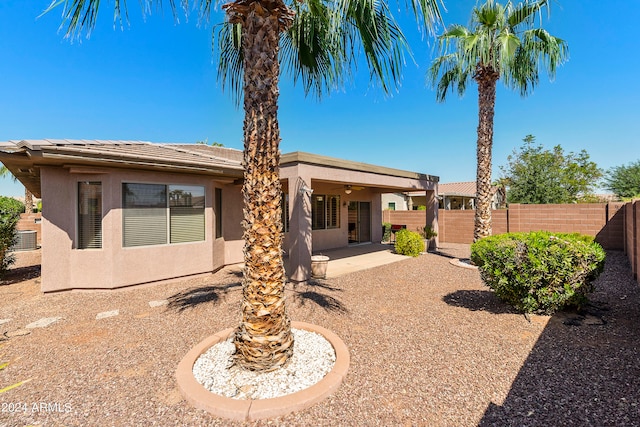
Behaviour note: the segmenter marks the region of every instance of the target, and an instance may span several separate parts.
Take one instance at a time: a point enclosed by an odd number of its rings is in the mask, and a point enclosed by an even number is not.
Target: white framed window
[[[205,241],[205,188],[201,186],[130,183],[123,183],[122,187],[123,209],[123,247],[129,247]]]

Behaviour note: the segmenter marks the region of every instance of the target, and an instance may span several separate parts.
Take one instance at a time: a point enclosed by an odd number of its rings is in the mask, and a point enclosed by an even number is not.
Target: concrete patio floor
[[[411,257],[395,254],[393,244],[367,243],[363,244],[352,245],[342,248],[313,252],[313,255],[323,255],[329,257],[326,277],[327,279],[339,277],[345,274],[363,270],[404,260]],[[289,260],[286,256],[284,260],[286,273],[289,274]]]

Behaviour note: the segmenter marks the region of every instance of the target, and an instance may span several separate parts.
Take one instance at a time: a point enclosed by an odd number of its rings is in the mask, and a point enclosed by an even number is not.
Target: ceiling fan
[[[346,194],[351,194],[352,191],[359,191],[365,189],[365,187],[361,186],[345,185],[344,188],[344,190]]]

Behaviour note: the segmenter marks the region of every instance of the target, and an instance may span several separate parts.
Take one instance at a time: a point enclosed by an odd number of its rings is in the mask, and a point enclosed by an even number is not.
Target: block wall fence
[[[626,251],[634,276],[637,281],[640,264],[640,200],[626,203],[618,202],[602,204],[559,204],[537,205],[511,204],[508,209],[492,210],[493,234],[499,234],[509,232],[523,232],[541,230],[556,232],[576,232],[593,236],[605,249]],[[438,214],[438,239],[440,243],[473,243],[474,210],[445,210],[439,209]],[[424,211],[384,211],[383,221],[395,224],[407,225],[408,229],[415,231],[424,226],[426,217]]]

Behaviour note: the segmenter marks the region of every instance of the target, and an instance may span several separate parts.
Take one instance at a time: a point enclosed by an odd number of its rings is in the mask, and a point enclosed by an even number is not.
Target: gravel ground
[[[622,252],[609,252],[605,273],[600,278],[587,313],[531,316],[530,321],[506,307],[482,284],[477,271],[450,265],[448,256],[468,257],[468,245],[444,245],[440,254],[426,254],[419,257],[307,285],[287,286],[288,308],[292,319],[318,324],[336,332],[350,349],[351,365],[347,377],[335,394],[307,410],[273,420],[248,425],[394,426],[399,425],[452,426],[640,426],[640,366],[637,355],[640,348],[640,292]],[[178,392],[173,372],[186,352],[205,337],[239,322],[240,270],[232,266],[204,278],[112,292],[39,294],[37,268],[28,266],[27,254],[0,287],[0,319],[13,319],[0,325],[0,333],[11,334],[39,318],[60,316],[64,319],[44,328],[34,328],[30,334],[6,339],[0,348],[0,361],[18,359],[0,374],[0,387],[30,378],[30,382],[0,395],[0,426],[40,425],[45,426],[202,426],[235,425],[189,406]],[[118,309],[119,315],[98,320],[96,314]],[[169,300],[169,304],[151,308],[149,301]]]

